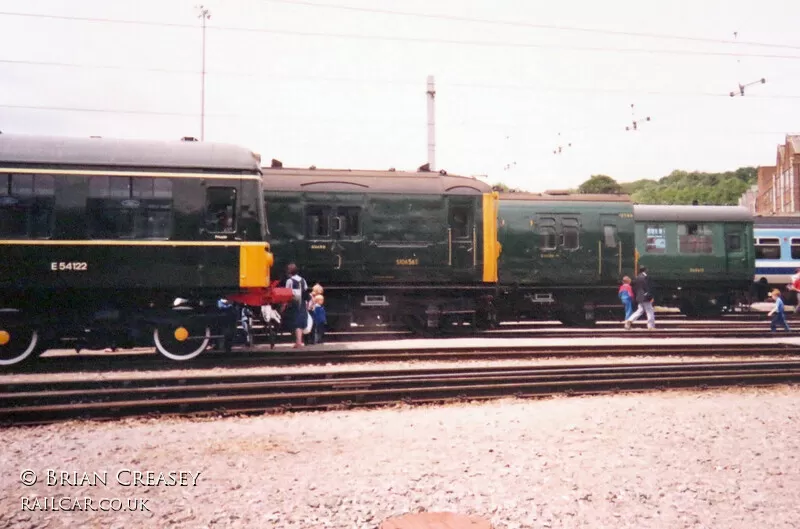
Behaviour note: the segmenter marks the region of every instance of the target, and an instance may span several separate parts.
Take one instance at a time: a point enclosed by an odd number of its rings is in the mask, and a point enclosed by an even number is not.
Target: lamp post
[[[205,107],[205,83],[206,69],[205,65],[206,59],[206,21],[210,19],[210,10],[202,5],[196,7],[199,12],[198,17],[202,22],[202,61],[201,84],[201,110],[200,137],[201,141],[204,141],[204,129]]]

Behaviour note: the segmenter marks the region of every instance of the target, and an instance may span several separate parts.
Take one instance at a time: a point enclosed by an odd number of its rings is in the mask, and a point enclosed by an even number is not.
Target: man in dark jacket
[[[647,313],[647,325],[648,329],[655,329],[655,315],[653,305],[652,283],[645,267],[639,268],[639,275],[633,280],[632,285],[635,298],[638,304],[638,308],[630,317],[625,320],[625,329],[630,329],[632,322],[637,320],[643,313]]]

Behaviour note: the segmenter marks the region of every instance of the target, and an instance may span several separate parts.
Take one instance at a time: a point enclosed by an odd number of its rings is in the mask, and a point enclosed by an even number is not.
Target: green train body
[[[234,146],[193,142],[163,142],[93,138],[60,138],[1,135],[0,140],[0,299],[0,365],[10,365],[35,352],[51,347],[98,348],[154,344],[167,356],[180,360],[196,356],[229,318],[217,309],[216,300],[267,290],[270,282],[269,269],[272,259],[268,248],[259,158],[250,151]]]
[[[755,261],[753,237],[753,217],[746,208],[729,206],[656,206],[634,205],[636,247],[639,265],[647,267],[657,287],[657,304],[678,307],[686,315],[716,314],[730,309],[739,303],[748,301],[747,296],[753,284]]]
[[[486,326],[497,322],[530,318],[555,318],[570,324],[592,324],[599,314],[621,318],[622,311],[617,292],[623,275],[635,276],[638,259],[649,268],[659,288],[658,304],[678,306],[691,315],[714,307],[729,308],[743,297],[753,280],[752,221],[740,208],[664,206],[658,207],[636,206],[624,195],[541,194],[513,193],[498,195],[478,180],[442,174],[285,168],[262,168],[272,243],[280,270],[290,262],[296,262],[310,282],[320,282],[326,289],[326,305],[336,324],[383,322],[404,319],[418,328],[442,330],[452,323]],[[713,230],[713,252],[689,253],[678,248],[678,229],[694,230],[699,221],[701,230]],[[647,222],[661,227],[669,241],[664,252],[647,251]],[[742,245],[736,250],[725,246],[736,239]]]
[[[269,200],[268,213],[271,240],[279,271],[291,262],[297,262],[307,280],[324,284],[328,294],[326,311],[331,324],[343,326],[356,322],[378,323],[402,319],[416,328],[439,327],[443,321],[459,320],[463,314],[487,314],[486,299],[496,281],[496,196],[486,184],[471,178],[430,173],[262,168],[264,187]]]
[[[617,291],[620,277],[634,271],[633,208],[627,196],[605,195],[557,195],[512,193],[499,196],[498,237],[502,250],[499,262],[499,283],[502,293],[498,305],[501,319],[517,319],[521,317],[554,316],[567,323],[593,322],[595,311],[618,306]]]

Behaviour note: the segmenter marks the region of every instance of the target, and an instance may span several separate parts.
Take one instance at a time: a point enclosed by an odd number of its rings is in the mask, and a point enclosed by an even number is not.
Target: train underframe
[[[213,345],[228,351],[237,340],[253,343],[247,325],[251,317],[264,319],[273,345],[279,321],[270,317],[273,312],[269,303],[257,306],[237,302],[237,298],[249,301],[271,301],[263,297],[267,289],[253,293],[210,289],[180,292],[166,291],[72,290],[12,293],[0,301],[0,366],[14,365],[51,349],[93,350],[155,346],[157,351],[171,360],[182,361],[194,358]]]
[[[655,305],[664,307],[677,308],[687,317],[716,317],[730,313],[748,311],[750,304],[758,300],[751,283],[747,281],[743,281],[734,283],[709,281],[696,285],[661,283],[657,286]]]
[[[428,336],[490,329],[506,321],[518,321],[527,319],[556,320],[572,326],[592,326],[598,316],[611,316],[615,310],[619,313],[621,305],[616,296],[616,287],[537,287],[514,285],[509,286],[455,284],[443,286],[422,285],[353,287],[343,286],[327,287],[325,293],[328,328],[332,330],[350,330],[354,327],[408,329],[422,336]]]

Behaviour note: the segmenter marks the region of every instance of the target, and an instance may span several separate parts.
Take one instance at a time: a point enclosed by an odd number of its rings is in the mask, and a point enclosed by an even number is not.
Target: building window
[[[690,223],[691,224],[678,224],[679,253],[713,253],[713,247],[712,230],[711,225]]]
[[[41,239],[51,237],[55,206],[54,192],[55,188],[55,180],[52,175],[12,174],[0,174],[0,237],[13,238],[28,238]]]
[[[780,238],[761,238],[756,240],[755,251],[755,259],[774,260],[779,260],[781,257]]]
[[[645,251],[648,253],[665,253],[666,249],[666,235],[664,226],[656,224],[648,224],[646,227],[646,244]]]

